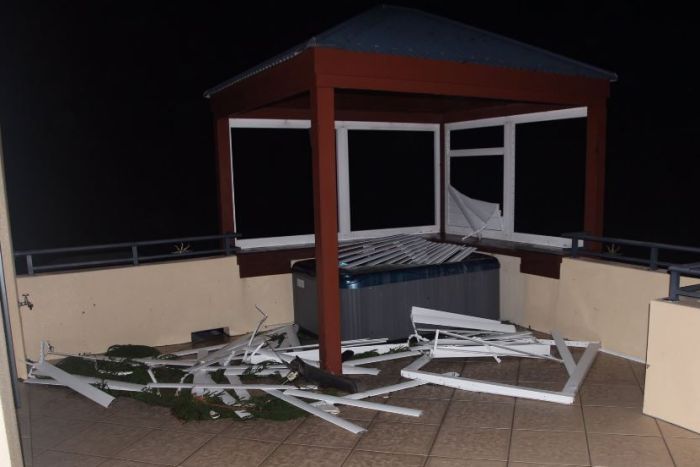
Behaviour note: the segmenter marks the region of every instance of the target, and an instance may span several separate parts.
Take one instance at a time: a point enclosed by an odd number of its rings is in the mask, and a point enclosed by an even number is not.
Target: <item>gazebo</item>
[[[446,171],[449,167],[449,133],[456,123],[515,116],[581,109],[575,116],[585,116],[585,173],[582,228],[592,235],[602,235],[606,128],[606,103],[615,74],[520,42],[416,10],[382,5],[357,16],[205,92],[215,117],[221,228],[223,232],[236,232],[231,131],[232,121],[273,120],[306,121],[311,135],[314,234],[318,286],[319,334],[322,364],[326,370],[341,373],[338,246],[348,204],[341,186],[348,181],[336,151],[342,152],[342,134],[337,131],[337,122],[385,122],[384,128],[391,128],[390,124],[430,124],[436,131],[435,214],[437,232],[449,233]],[[509,134],[507,125],[501,146],[482,153],[508,155]],[[513,193],[505,190],[503,205],[513,205]],[[452,151],[469,156],[475,148]],[[503,177],[513,176],[506,161]]]

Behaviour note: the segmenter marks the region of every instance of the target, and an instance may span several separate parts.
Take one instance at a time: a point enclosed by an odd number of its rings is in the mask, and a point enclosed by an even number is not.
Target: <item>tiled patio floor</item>
[[[425,410],[420,419],[346,407],[340,414],[369,429],[363,435],[353,435],[312,416],[288,422],[218,420],[182,424],[162,408],[148,406],[128,398],[119,399],[107,410],[82,397],[63,388],[22,385],[27,400],[20,422],[28,460],[36,467],[141,467],[164,465],[215,467],[224,466],[386,466],[470,467],[579,465],[652,467],[700,465],[700,435],[641,414],[644,366],[600,353],[573,406],[486,395],[428,385],[396,393],[389,397],[372,399]],[[503,363],[447,360],[430,362],[429,371],[459,371],[462,375],[546,388],[560,388],[567,377],[563,369],[546,361],[503,359]],[[381,364],[382,374],[361,380],[362,385],[380,386],[397,382],[407,359]]]

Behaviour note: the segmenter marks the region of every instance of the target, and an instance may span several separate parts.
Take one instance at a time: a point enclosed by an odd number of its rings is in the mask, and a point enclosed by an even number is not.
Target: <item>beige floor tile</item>
[[[594,433],[588,433],[588,441],[592,464],[596,466],[627,467],[672,467],[673,463],[663,440],[659,437],[628,436]]]
[[[585,383],[610,384],[639,384],[633,372],[629,361],[599,352],[594,363],[588,373],[585,379]]]
[[[218,434],[225,430],[232,424],[239,421],[228,418],[221,418],[217,420],[198,420],[186,421],[180,420],[173,416],[169,416],[159,423],[158,428],[173,431],[181,431],[197,433],[203,433]]]
[[[431,456],[426,464],[426,467],[506,467],[506,462],[501,461],[481,460],[457,459],[453,459]]]
[[[293,432],[284,442],[294,444],[301,444],[325,447],[353,448],[362,435],[360,434],[354,434],[317,417],[309,417],[297,428]],[[366,421],[352,421],[357,425],[366,428],[370,423]]]
[[[424,371],[437,373],[441,373],[452,372],[461,373],[465,363],[466,362],[455,359],[433,359],[421,369]]]
[[[244,421],[236,421],[220,433],[221,435],[242,438],[259,440],[273,442],[275,441],[279,442],[285,439],[303,422],[304,418],[284,421],[276,421],[261,419],[256,419]]]
[[[171,465],[177,465],[185,460],[209,440],[213,435],[207,434],[180,432],[175,431],[153,430],[145,436],[135,443],[124,449],[119,452],[116,457],[123,458],[134,461],[156,463]]]
[[[452,397],[453,400],[468,401],[492,403],[514,404],[516,399],[513,397],[491,394],[456,389]]]
[[[95,423],[90,421],[65,419],[49,417],[32,418],[32,426],[31,430],[32,434],[32,449],[35,455],[47,449],[53,448],[62,442],[76,435]]]
[[[510,430],[504,429],[470,429],[457,426],[449,426],[443,425],[436,439],[432,450],[430,454],[434,456],[461,459],[507,460],[510,435]]]
[[[542,463],[554,463],[576,465],[589,465],[589,458],[585,433],[581,432],[526,431],[516,430],[513,434],[510,449],[510,460],[519,462]]]
[[[395,392],[391,394],[391,397],[400,398],[414,398],[437,399],[448,399],[452,398],[455,391],[455,389],[443,386],[431,384],[426,384],[424,385]]]
[[[528,463],[514,462],[510,462],[506,465],[509,467],[572,467],[572,464],[554,464],[548,463],[544,464],[540,463]]]
[[[643,403],[643,395],[639,385],[585,384],[580,392],[583,405],[596,406],[605,406],[624,407],[641,408]]]
[[[447,411],[444,421],[444,425],[468,428],[511,428],[513,417],[513,413],[514,407],[508,404],[474,402],[470,401],[452,401]]]
[[[146,428],[132,427],[103,423],[96,423],[85,430],[56,446],[56,450],[92,455],[98,455],[108,457],[112,456],[146,436],[151,430]]]
[[[661,434],[657,426],[655,419],[642,414],[640,409],[613,407],[586,406],[583,408],[586,425],[586,430],[590,433],[604,433],[630,435],[653,436],[660,436]]]
[[[569,375],[563,364],[549,360],[527,359],[522,359],[518,376],[518,383],[535,382],[551,382],[564,384],[568,380]]]
[[[678,426],[661,420],[657,420],[658,426],[659,426],[664,437],[667,438],[671,437],[676,438],[689,438],[700,439],[700,434],[683,428]]]
[[[464,366],[461,375],[466,378],[488,381],[511,383],[515,383],[517,380],[520,359],[512,357],[507,357],[502,359],[501,363],[492,360],[484,361],[468,361]]]
[[[637,381],[639,385],[643,390],[645,384],[646,364],[642,363],[634,362],[630,362],[630,365]]]
[[[342,467],[422,467],[425,461],[425,456],[403,454],[394,454],[355,450],[350,455]]]
[[[441,423],[446,410],[449,404],[449,400],[413,399],[391,398],[387,400],[387,404],[422,410],[423,412],[420,417],[414,417],[383,412],[378,414],[377,421],[388,422],[434,424],[438,425]]]
[[[337,405],[340,410],[339,416],[349,420],[371,421],[377,416],[378,412],[376,411],[357,407]],[[389,398],[381,396],[378,396],[370,398],[364,400],[377,403],[386,403]]]
[[[160,428],[164,425],[174,424],[179,422],[171,413],[169,408],[150,405],[138,400],[125,397],[121,397],[112,403],[108,416],[104,420],[105,422],[129,426],[149,428]]]
[[[56,393],[56,398],[49,398],[43,402],[38,403],[34,403],[30,410],[32,417],[42,417],[42,416],[68,419],[94,421],[100,421],[105,419],[108,415],[110,410],[100,406],[92,401],[77,393],[72,392],[67,394],[63,393]]]
[[[515,429],[557,431],[584,431],[584,427],[583,418],[580,405],[565,405],[539,401],[519,399],[516,404],[513,428]]]
[[[108,459],[105,463],[99,464],[99,467],[162,467],[162,464],[156,464],[137,462],[121,459]]]
[[[262,441],[232,438],[230,437],[216,436],[209,441],[185,461],[181,465],[184,467],[239,467],[258,466],[278,445],[278,443],[270,443]]]
[[[383,452],[427,455],[438,428],[437,426],[429,425],[396,423],[374,422],[357,445],[357,449],[363,450]]]
[[[672,457],[677,467],[697,467],[700,463],[700,439],[678,438],[668,438],[666,442]]]
[[[262,465],[265,466],[290,467],[336,467],[341,465],[347,457],[350,451],[347,449],[335,449],[296,445],[287,445],[285,444],[278,447],[267,459]]]
[[[48,450],[33,459],[33,467],[90,467],[97,466],[104,462],[105,458],[80,454],[55,451]]]

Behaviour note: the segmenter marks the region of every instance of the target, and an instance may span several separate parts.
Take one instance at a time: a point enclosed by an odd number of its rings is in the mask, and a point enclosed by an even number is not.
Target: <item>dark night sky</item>
[[[364,1],[315,3],[258,1],[244,8],[240,2],[102,2],[52,2],[3,5],[0,14],[0,114],[14,243],[17,249],[43,248],[217,233],[217,224],[212,121],[203,90],[379,2]],[[619,2],[556,2],[396,2],[401,5],[416,7],[545,48],[619,73],[619,83],[613,83],[609,117],[606,212],[606,234],[700,246],[697,217],[693,209],[700,163],[695,142],[699,124],[696,110],[700,95],[696,88],[694,15],[673,7],[653,8]]]

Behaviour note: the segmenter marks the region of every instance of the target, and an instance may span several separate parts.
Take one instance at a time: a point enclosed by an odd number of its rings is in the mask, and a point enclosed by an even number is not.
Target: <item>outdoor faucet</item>
[[[33,304],[28,298],[29,294],[22,294],[23,298],[24,296],[23,300],[18,302],[20,307],[25,306],[26,306],[31,310],[32,310],[34,305]]]

